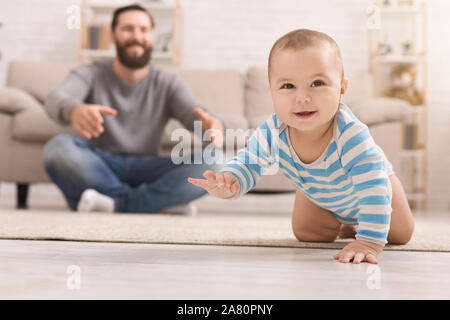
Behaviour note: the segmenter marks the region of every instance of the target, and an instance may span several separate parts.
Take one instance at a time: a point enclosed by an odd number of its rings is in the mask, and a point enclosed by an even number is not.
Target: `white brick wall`
[[[13,1],[5,0],[0,0],[0,20],[4,26],[0,29],[0,50],[2,53],[2,58],[0,61],[0,84],[4,83],[6,76],[8,62],[13,59],[42,60],[67,61],[76,61],[77,57],[78,39],[78,30],[69,30],[66,26],[66,22],[68,15],[65,10],[72,4],[79,5],[80,0],[17,0]]]
[[[429,121],[429,166],[429,200],[430,208],[439,209],[450,209],[450,125],[450,62],[448,57],[450,56],[450,38],[447,36],[450,32],[450,26],[448,22],[448,13],[450,10],[450,2],[445,0],[433,0],[428,1],[429,21],[428,33],[429,37],[428,46],[429,61],[428,78],[429,108],[430,106]]]
[[[183,50],[182,64],[189,67],[210,68],[235,68],[243,71],[251,65],[266,66],[268,54],[275,40],[287,32],[299,28],[306,28],[320,30],[330,35],[337,41],[341,48],[347,73],[355,72],[366,68],[367,52],[365,21],[365,10],[372,1],[350,0],[343,1],[335,0],[317,1],[281,0],[277,1],[271,0],[181,0],[184,21]]]
[[[180,0],[183,19],[182,50],[181,62],[183,66],[195,68],[233,68],[243,71],[252,65],[266,66],[269,49],[277,38],[288,31],[298,28],[308,28],[320,30],[329,34],[338,42],[342,50],[346,73],[351,74],[367,68],[367,33],[365,27],[365,11],[372,0],[323,0],[319,1],[297,0]],[[68,30],[65,24],[67,18],[66,9],[73,4],[79,5],[80,0],[0,0],[0,21],[4,23],[0,33],[0,49],[4,55],[0,63],[0,85],[4,82],[7,62],[13,59],[24,59],[66,61],[73,61],[77,59],[78,35],[77,30]],[[449,94],[450,76],[450,40],[443,35],[450,33],[447,14],[450,10],[450,3],[446,0],[430,0],[429,5],[429,67],[428,71],[430,112],[429,117],[429,203],[431,209],[450,209],[450,176],[447,167],[450,163],[450,128],[450,98]]]

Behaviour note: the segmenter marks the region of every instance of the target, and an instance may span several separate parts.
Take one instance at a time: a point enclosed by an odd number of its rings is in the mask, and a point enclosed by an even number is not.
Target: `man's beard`
[[[139,69],[145,67],[149,62],[151,57],[152,49],[151,45],[146,46],[142,44],[137,41],[131,41],[124,44],[120,44],[116,39],[116,50],[119,61],[125,66],[131,69]],[[134,45],[138,45],[142,47],[144,51],[142,55],[138,56],[128,56],[127,49]]]

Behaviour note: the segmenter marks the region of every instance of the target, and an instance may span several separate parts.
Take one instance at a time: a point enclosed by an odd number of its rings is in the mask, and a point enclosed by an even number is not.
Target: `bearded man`
[[[221,144],[224,128],[222,122],[200,105],[179,78],[150,64],[154,24],[152,16],[146,9],[137,4],[115,9],[111,26],[111,36],[115,44],[117,55],[113,60],[81,65],[73,69],[63,83],[47,97],[46,110],[51,118],[61,124],[72,125],[83,138],[63,134],[53,137],[46,145],[43,152],[45,170],[51,179],[61,190],[71,210],[84,211],[151,213],[164,212],[195,214],[196,209],[190,202],[207,193],[187,182],[188,177],[201,176],[206,169],[217,170],[217,164],[174,164],[169,157],[158,156],[158,151],[164,127],[170,118],[178,119],[188,130],[193,130],[195,120],[201,120],[204,130],[212,129],[217,143]]]

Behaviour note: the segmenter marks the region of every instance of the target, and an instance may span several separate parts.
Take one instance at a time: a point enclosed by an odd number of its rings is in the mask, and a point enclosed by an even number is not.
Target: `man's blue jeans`
[[[204,171],[209,169],[215,171],[219,169],[220,165],[196,164],[174,164],[170,157],[144,156],[131,156],[110,152],[94,147],[86,141],[69,135],[62,134],[51,139],[44,148],[43,155],[45,169],[51,179],[62,191],[71,209],[75,211],[83,190],[91,188],[114,199],[116,212],[156,213],[167,207],[189,202],[206,194],[206,191],[187,182],[187,177],[201,178]]]

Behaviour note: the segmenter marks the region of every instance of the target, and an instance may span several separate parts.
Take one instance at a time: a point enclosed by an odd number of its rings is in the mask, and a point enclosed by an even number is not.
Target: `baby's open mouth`
[[[294,114],[298,117],[303,118],[308,118],[315,114],[317,112],[315,111],[304,111],[302,112],[297,112]]]

